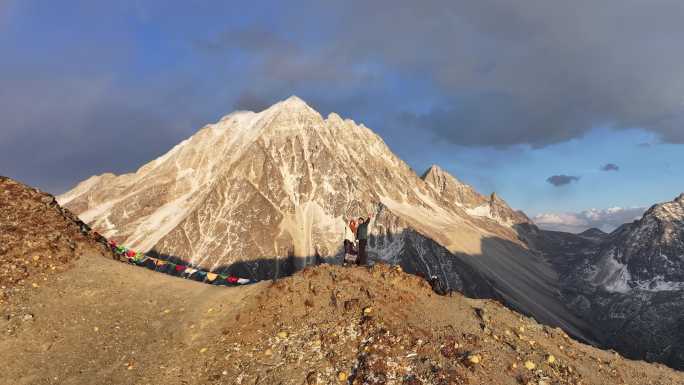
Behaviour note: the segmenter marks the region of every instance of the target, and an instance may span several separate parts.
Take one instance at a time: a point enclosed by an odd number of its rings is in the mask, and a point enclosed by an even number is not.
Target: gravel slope
[[[436,296],[421,279],[381,264],[369,270],[326,265],[308,269],[287,279],[234,288],[216,287],[160,274],[145,269],[94,256],[82,256],[69,269],[27,294],[20,305],[27,312],[3,319],[5,333],[0,338],[0,362],[4,362],[0,384],[335,384],[339,383],[394,384],[660,384],[682,384],[684,374],[665,367],[626,360],[613,353],[601,351],[569,339],[562,331],[542,326],[492,301],[472,300],[457,294],[449,297]],[[533,370],[525,368],[526,361],[535,365]]]

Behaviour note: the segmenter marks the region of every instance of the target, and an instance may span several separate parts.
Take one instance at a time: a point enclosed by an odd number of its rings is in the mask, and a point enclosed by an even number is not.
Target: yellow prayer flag
[[[207,275],[207,280],[210,282],[214,281],[217,277],[218,275],[214,273],[208,272]]]

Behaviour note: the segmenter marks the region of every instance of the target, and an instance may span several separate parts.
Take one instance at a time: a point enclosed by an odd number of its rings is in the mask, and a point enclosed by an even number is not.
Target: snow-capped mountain
[[[609,291],[625,292],[634,289],[657,291],[665,290],[684,289],[684,193],[673,201],[655,205],[648,210],[640,220],[622,226],[616,230],[602,247],[598,256],[596,273],[593,277],[594,283],[602,285]]]
[[[439,219],[464,228],[467,234],[455,248],[466,253],[476,250],[483,233],[458,206],[448,204],[390,151],[381,138],[367,128],[332,113],[326,120],[300,99],[292,97],[258,113],[242,111],[228,115],[215,124],[208,125],[161,157],[147,164],[132,174],[117,176],[107,174],[90,178],[59,198],[61,203],[71,208],[105,235],[138,249],[187,258],[197,264],[213,267],[232,263],[236,260],[293,255],[299,257],[337,255],[346,230],[346,218],[378,214],[383,205],[396,213],[407,207]],[[376,221],[374,228],[381,233],[399,230]]]
[[[599,331],[600,341],[632,357],[663,362],[677,368],[684,368],[684,350],[681,343],[684,339],[684,273],[684,193],[673,201],[654,205],[639,220],[626,224],[609,234],[595,230],[576,235],[567,233],[543,231],[536,243],[553,262],[555,270],[559,272],[563,296],[575,313],[592,322]]]
[[[530,222],[525,215],[513,210],[495,195],[487,199],[436,166],[432,168],[422,178],[392,152],[380,137],[364,126],[332,113],[326,119],[296,96],[260,112],[237,111],[203,128],[165,154],[130,174],[120,175],[106,174],[90,178],[57,199],[104,235],[136,249],[184,259],[208,269],[237,271],[259,279],[280,275],[301,267],[315,258],[332,258],[341,256],[343,239],[353,237],[346,226],[347,219],[372,214],[369,254],[372,259],[401,264],[408,271],[438,277],[447,289],[457,289],[474,296],[496,297],[546,323],[562,326],[570,333],[586,337],[587,325],[568,312],[558,296],[557,277],[549,264],[528,248],[518,225]]]

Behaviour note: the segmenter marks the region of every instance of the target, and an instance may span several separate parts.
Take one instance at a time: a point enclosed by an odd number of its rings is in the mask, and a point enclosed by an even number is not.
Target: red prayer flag
[[[236,283],[238,282],[238,278],[233,276],[229,276],[226,280],[230,283]]]
[[[186,266],[184,265],[176,265],[175,268],[176,271],[181,272],[185,270],[186,268]]]

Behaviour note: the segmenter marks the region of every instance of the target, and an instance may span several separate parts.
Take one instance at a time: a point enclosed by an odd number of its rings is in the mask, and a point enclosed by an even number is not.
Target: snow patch
[[[485,204],[485,205],[478,206],[473,208],[466,208],[465,210],[469,215],[479,217],[484,217],[492,219],[494,219],[494,217],[492,216],[489,204]]]
[[[604,287],[606,290],[611,292],[626,293],[632,289],[629,283],[632,279],[627,267],[628,266],[617,261],[615,257],[615,250],[611,250],[601,262],[601,264],[594,278],[596,284]]]
[[[662,275],[659,275],[652,279],[647,281],[639,281],[635,282],[635,288],[646,291],[656,292],[665,291],[669,291],[684,290],[684,282],[678,282],[666,281]]]
[[[130,237],[124,242],[132,248],[145,252],[150,250],[158,243],[160,239],[174,228],[185,218],[190,206],[189,202],[194,194],[194,190],[160,207],[139,224],[133,232],[133,236]]]

